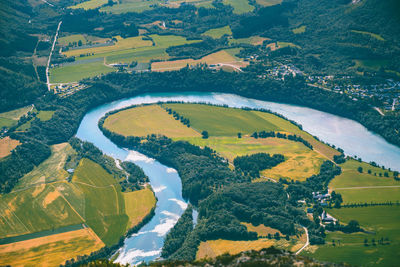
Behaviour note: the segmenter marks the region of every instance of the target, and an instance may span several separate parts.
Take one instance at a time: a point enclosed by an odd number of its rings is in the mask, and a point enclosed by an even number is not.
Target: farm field
[[[265,7],[270,6],[276,5],[282,3],[282,0],[256,0],[257,4],[258,4]]]
[[[153,192],[150,188],[146,188],[141,190],[125,193],[123,193],[124,198],[125,202],[125,206],[126,214],[128,215],[130,223],[127,226],[127,230],[140,223],[144,218],[146,216],[150,213],[151,209],[156,205],[156,200]]]
[[[226,5],[231,5],[234,9],[233,13],[237,14],[241,14],[253,11],[255,7],[249,4],[250,3],[246,0],[223,0],[222,3]]]
[[[17,140],[11,139],[11,138],[7,136],[7,137],[0,139],[0,159],[9,155],[13,149],[17,147],[21,143]]]
[[[14,189],[14,191],[37,185],[50,182],[61,181],[65,180],[68,176],[68,173],[63,168],[68,156],[71,156],[76,154],[72,147],[67,143],[62,143],[60,144],[54,145],[51,147],[52,153],[50,157],[43,162],[33,170],[20,179],[18,183]]]
[[[348,208],[334,209],[327,211],[336,218],[345,223],[352,219],[356,219],[362,227],[372,233],[360,233],[346,234],[339,232],[328,233],[326,240],[326,244],[318,248],[314,246],[310,247],[304,254],[317,258],[319,260],[335,262],[348,262],[346,263],[362,266],[396,266],[398,258],[398,250],[400,246],[400,231],[398,227],[400,220],[400,206],[379,206],[375,207]],[[378,243],[383,237],[384,241],[387,237],[389,241],[382,244]],[[332,240],[335,240],[335,246],[332,245]],[[374,238],[375,245],[371,242]],[[367,246],[363,243],[367,240]]]
[[[215,39],[219,39],[220,38],[224,35],[232,35],[232,32],[230,26],[226,26],[224,27],[211,29],[203,33],[203,35],[209,36]]]
[[[71,44],[75,42],[78,43],[80,40],[84,46],[85,43],[86,45],[86,41],[87,41],[84,35],[80,34],[73,34],[75,35],[71,35],[63,37],[57,39],[57,43],[63,46],[67,46],[70,42]]]
[[[121,111],[108,117],[104,123],[104,127],[115,132],[126,136],[130,135],[137,136],[146,136],[149,134],[162,134],[171,137],[201,136],[200,134],[191,128],[189,128],[173,118],[173,116],[167,113],[163,108],[158,105],[148,105],[146,106],[137,107]]]
[[[50,83],[63,83],[76,82],[82,79],[92,77],[99,75],[104,74],[111,72],[116,71],[116,69],[111,67],[106,66],[101,62],[95,62],[93,63],[70,65],[69,66],[50,68]]]
[[[292,30],[293,33],[296,34],[304,33],[306,30],[306,26],[302,25],[304,26],[301,26]]]
[[[56,111],[46,111],[42,110],[37,113],[36,117],[42,121],[46,121],[51,119],[51,118],[55,112]],[[19,131],[25,131],[31,127],[31,123],[35,118],[32,118],[32,119],[21,125],[15,130]]]
[[[400,182],[395,180],[393,177],[393,172],[387,171],[364,162],[359,162],[355,160],[351,159],[340,165],[342,169],[342,173],[333,179],[329,185],[330,189],[342,194],[343,200],[346,205],[346,203],[375,202],[383,202],[400,200]],[[363,172],[361,173],[357,170],[360,166]],[[385,171],[389,177],[384,177]],[[370,170],[371,174],[368,173]]]
[[[202,58],[198,60],[188,59],[177,60],[171,61],[165,61],[155,62],[151,64],[152,71],[166,71],[177,70],[186,67],[187,65],[194,66],[200,64],[205,63],[209,65],[221,63],[222,64],[227,64],[235,66],[239,68],[244,67],[249,63],[239,61],[241,60],[233,55],[240,51],[237,49],[230,49],[228,50],[223,50],[213,53]]]
[[[381,41],[385,41],[385,39],[380,35],[373,33],[364,31],[352,30],[352,32],[361,34],[366,35],[367,35]]]
[[[385,67],[388,65],[389,61],[384,59],[378,60],[380,59],[372,59],[370,60],[354,60],[355,64],[354,68],[362,67],[365,68],[372,70],[378,71],[381,67]]]
[[[104,246],[104,244],[94,233],[90,228],[87,228],[79,230],[23,241],[0,246],[0,265],[6,265],[11,263],[15,266],[58,266],[64,263],[66,259],[74,258],[79,255],[85,255],[97,250]]]
[[[32,106],[27,106],[25,107],[13,110],[6,112],[0,113],[0,129],[4,127],[11,127],[17,124],[19,118],[26,114],[31,110],[33,109]]]
[[[107,3],[109,1],[107,0],[89,0],[73,6],[68,7],[72,9],[77,9],[81,8],[86,10],[90,9],[94,9],[99,7]]]
[[[257,36],[253,36],[251,37],[245,38],[241,38],[235,39],[233,38],[229,40],[229,44],[240,44],[244,43],[245,44],[258,45],[262,45],[264,40],[270,40],[270,39],[263,37]]]

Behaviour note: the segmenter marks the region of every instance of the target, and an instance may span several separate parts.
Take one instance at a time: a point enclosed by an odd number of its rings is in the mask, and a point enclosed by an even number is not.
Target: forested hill
[[[2,1],[0,8],[0,112],[30,104],[39,96],[43,94],[46,90],[44,83],[39,80],[34,67],[32,57],[39,39],[37,34],[38,30],[36,26],[32,21],[34,14],[33,9],[26,0],[21,0],[17,1]]]

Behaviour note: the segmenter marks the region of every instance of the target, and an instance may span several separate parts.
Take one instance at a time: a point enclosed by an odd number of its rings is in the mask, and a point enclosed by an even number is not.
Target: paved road
[[[50,87],[49,74],[49,68],[53,51],[55,47],[56,42],[58,35],[62,22],[61,20],[58,25],[56,33],[54,39],[51,51],[49,56],[47,65],[46,70],[46,77],[48,90],[50,91]]]

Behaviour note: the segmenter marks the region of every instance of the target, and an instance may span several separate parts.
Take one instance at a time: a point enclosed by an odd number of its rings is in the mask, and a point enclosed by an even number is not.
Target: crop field
[[[339,232],[328,233],[326,240],[328,242],[319,248],[312,246],[309,251],[304,253],[314,257],[320,260],[334,262],[345,262],[356,265],[365,266],[396,266],[398,262],[398,250],[400,246],[400,231],[398,227],[400,220],[400,206],[380,206],[376,207],[349,208],[333,209],[327,211],[336,218],[345,223],[352,219],[358,220],[362,228],[366,229],[370,233],[360,233],[346,234]],[[379,241],[382,239],[388,239],[383,245]],[[335,246],[332,245],[332,240],[335,240]],[[365,240],[368,240],[365,246]]]
[[[239,52],[240,49],[229,49],[227,50],[223,50],[213,53],[202,58],[198,60],[188,59],[177,60],[171,61],[165,61],[155,62],[151,64],[152,71],[166,71],[177,70],[186,67],[187,65],[194,66],[198,64],[205,63],[209,65],[221,63],[222,64],[228,64],[233,65],[237,67],[243,67],[248,64],[244,62],[241,62],[239,58],[235,57],[234,54]]]
[[[67,46],[70,42],[71,44],[75,42],[78,43],[80,41],[83,43],[81,44],[86,44],[86,39],[84,35],[80,34],[73,34],[75,35],[71,35],[63,37],[57,39],[57,43],[63,46]]]
[[[156,200],[154,194],[150,188],[146,188],[138,191],[129,192],[127,193],[123,193],[124,198],[125,202],[125,206],[126,214],[128,215],[130,223],[127,225],[127,229],[128,229],[136,225],[142,221],[146,215],[148,215],[151,210],[156,204]]]
[[[81,8],[86,10],[90,9],[94,9],[99,7],[107,3],[109,1],[107,0],[89,0],[73,6],[68,7],[72,9],[77,9]]]
[[[304,26],[301,26],[292,30],[293,33],[296,34],[304,33],[306,30],[306,26],[302,25]]]
[[[52,153],[50,157],[43,162],[33,170],[20,179],[14,190],[18,190],[26,188],[35,185],[52,182],[65,180],[68,176],[68,174],[63,168],[65,163],[68,156],[76,154],[72,147],[67,143],[62,143],[60,144],[54,145],[51,147]]]
[[[233,38],[229,40],[229,44],[245,44],[258,45],[262,45],[264,40],[271,40],[269,39],[264,37],[256,36],[250,36],[252,37],[245,38],[241,38],[235,39]]]
[[[17,147],[21,143],[17,140],[11,139],[11,138],[7,136],[7,137],[0,139],[0,159],[9,155],[13,149]]]
[[[253,11],[255,7],[249,4],[250,3],[246,0],[222,0],[223,4],[227,5],[231,5],[234,9],[233,13],[237,14],[241,14]]]
[[[186,140],[195,145],[203,147],[207,146],[217,151],[222,156],[226,158],[232,163],[235,157],[240,156],[263,152],[273,154],[279,153],[285,155],[285,161],[270,169],[261,172],[262,177],[253,181],[258,182],[268,180],[265,177],[271,178],[275,180],[279,180],[279,178],[284,178],[302,181],[311,176],[319,173],[320,167],[324,160],[322,156],[306,147],[301,143],[283,139],[276,138],[256,139],[248,137],[242,137],[241,139],[233,137],[211,137],[207,139],[197,138],[178,138],[181,139]]]
[[[111,67],[106,66],[101,62],[96,62],[92,63],[73,65],[69,65],[69,66],[50,68],[50,79],[51,83],[63,83],[76,82],[82,79],[92,77],[99,75],[104,74],[111,72],[116,71],[116,69]]]
[[[281,4],[282,2],[282,0],[256,0],[257,4],[258,4],[265,7],[269,6],[278,5],[276,4]]]
[[[376,167],[364,162],[359,162],[355,160],[350,160],[340,165],[342,169],[342,173],[333,179],[329,186],[330,189],[342,194],[344,203],[375,202],[383,202],[400,200],[400,182],[393,179],[393,172],[392,172]],[[357,170],[360,166],[362,169],[362,174]],[[389,177],[384,177],[385,171]]]
[[[119,112],[110,116],[105,120],[104,127],[115,132],[126,136],[130,135],[137,136],[146,136],[149,134],[162,134],[171,137],[175,137],[200,136],[200,134],[191,128],[189,128],[173,118],[173,116],[169,114],[161,107],[157,105],[152,105],[148,106],[137,107]]]
[[[79,255],[85,255],[97,250],[104,246],[104,244],[94,233],[90,228],[86,228],[79,230],[53,235],[4,245],[0,245],[0,265],[6,265],[11,263],[15,266],[58,266],[64,263],[66,259],[74,258]]]
[[[85,212],[84,216],[87,223],[102,240],[107,245],[115,244],[124,233],[129,219],[125,212],[125,202],[119,185],[116,180],[99,165],[88,159],[82,159],[79,165],[75,171],[72,180],[73,183],[79,186],[84,194],[85,208]]]
[[[186,118],[190,119],[191,126],[199,132],[206,130],[210,136],[237,136],[238,131],[244,134],[251,134],[256,131],[266,130],[267,131],[277,131],[282,130],[272,122],[264,119],[253,112],[249,112],[244,110],[198,104],[166,104],[165,106],[170,108]]]
[[[220,38],[224,35],[232,35],[232,32],[230,26],[227,26],[223,27],[211,29],[203,33],[203,35],[206,35],[211,37],[215,39],[219,39]]]

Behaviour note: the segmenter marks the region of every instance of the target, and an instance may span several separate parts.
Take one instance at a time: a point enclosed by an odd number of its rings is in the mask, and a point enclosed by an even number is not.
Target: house
[[[324,212],[322,213],[321,218],[322,222],[326,223],[330,223],[336,221],[335,218],[334,218],[328,214],[327,215],[326,211],[322,211]]]

